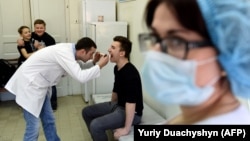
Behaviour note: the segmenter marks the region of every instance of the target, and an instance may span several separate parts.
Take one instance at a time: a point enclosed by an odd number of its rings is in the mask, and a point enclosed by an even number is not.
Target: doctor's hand
[[[98,63],[98,64],[100,67],[100,69],[106,65],[108,63],[109,59],[109,55],[102,55],[99,60]]]
[[[100,59],[102,55],[101,56],[100,52],[96,52],[94,56],[93,63],[96,64]]]

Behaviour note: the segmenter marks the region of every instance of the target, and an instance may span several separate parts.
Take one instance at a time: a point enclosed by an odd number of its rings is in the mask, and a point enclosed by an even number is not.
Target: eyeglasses
[[[187,56],[188,51],[193,48],[199,48],[203,47],[212,46],[212,43],[208,41],[187,41],[179,37],[174,37],[176,36],[169,37],[162,39],[161,39],[155,35],[151,34],[143,33],[144,34],[139,34],[139,42],[141,51],[146,51],[152,49],[156,43],[160,43],[161,51],[168,54],[181,59],[185,59]]]

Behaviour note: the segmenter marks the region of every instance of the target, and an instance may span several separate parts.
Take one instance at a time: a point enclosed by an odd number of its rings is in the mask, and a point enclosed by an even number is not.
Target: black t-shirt
[[[18,66],[20,66],[26,59],[21,52],[21,49],[24,48],[25,48],[27,53],[32,53],[35,49],[33,45],[32,38],[31,41],[24,41],[24,46],[17,46],[18,52],[19,50],[20,56],[18,62]]]
[[[43,41],[44,42],[46,46],[55,45],[55,43],[56,43],[54,38],[46,32],[41,36],[39,36],[34,32],[32,32],[32,38],[33,38],[38,41],[40,42]]]
[[[118,101],[118,105],[124,107],[125,107],[126,102],[131,103],[136,103],[136,109],[135,107],[136,113],[137,115],[142,116],[143,106],[143,101],[142,88],[141,79],[138,71],[133,64],[129,63],[128,63],[124,65],[124,67],[119,70],[118,71],[117,64],[114,68],[115,81],[114,83],[113,92],[115,92],[117,93]]]

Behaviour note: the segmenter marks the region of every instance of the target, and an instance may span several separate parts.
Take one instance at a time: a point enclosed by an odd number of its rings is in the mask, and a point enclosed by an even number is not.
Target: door
[[[46,31],[54,37],[57,43],[62,42],[67,42],[66,31],[66,15],[65,17],[66,11],[66,5],[64,0],[30,0],[31,10],[31,20],[34,21],[39,18],[44,20],[46,23]],[[33,23],[32,25],[32,26],[34,30]]]
[[[34,21],[37,19],[43,19],[46,23],[46,32],[47,32],[55,38],[57,44],[58,43],[63,42],[67,42],[68,40],[67,36],[66,21],[66,2],[63,0],[30,0],[31,12],[31,20]],[[60,82],[57,86],[57,96],[65,96],[69,94],[71,94],[68,83],[69,79],[69,76],[62,78]],[[33,29],[34,29],[34,25],[32,24]]]
[[[66,27],[67,22],[66,21],[66,0],[8,0],[0,0],[0,58],[5,58],[7,59],[20,57],[17,48],[17,44],[16,42],[19,36],[17,29],[22,25],[26,25],[30,27],[33,32],[33,23],[35,19],[39,18],[43,19],[46,23],[46,31],[54,37],[57,43],[62,42],[67,42],[67,37],[68,33],[65,31],[68,31]],[[64,77],[57,87],[58,92],[58,96],[63,96],[68,95],[69,91],[68,87],[68,77]]]
[[[29,0],[0,0],[0,58],[10,59],[11,58],[15,58],[19,57],[19,52],[18,54],[16,42],[19,36],[17,29],[22,25],[26,25],[30,27],[31,25],[29,6]]]

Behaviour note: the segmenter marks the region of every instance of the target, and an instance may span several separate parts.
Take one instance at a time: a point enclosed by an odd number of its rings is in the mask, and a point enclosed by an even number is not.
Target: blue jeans
[[[44,102],[40,115],[40,119],[38,118],[33,115],[24,109],[23,111],[25,122],[26,120],[26,130],[24,136],[24,141],[37,141],[38,139],[39,134],[40,120],[41,119],[45,136],[47,141],[60,141],[60,139],[58,136],[56,131],[55,120],[51,106],[49,96],[47,95]]]
[[[106,130],[113,130],[119,128],[124,127],[126,115],[125,116],[125,111],[124,107],[119,106],[115,103],[111,102],[103,102],[105,103],[101,103],[93,105],[87,107],[82,110],[82,115],[85,122],[87,126],[93,140],[96,141],[108,141],[108,138],[106,134]],[[135,114],[134,119],[132,125],[139,124],[141,120],[141,116],[139,116]]]

